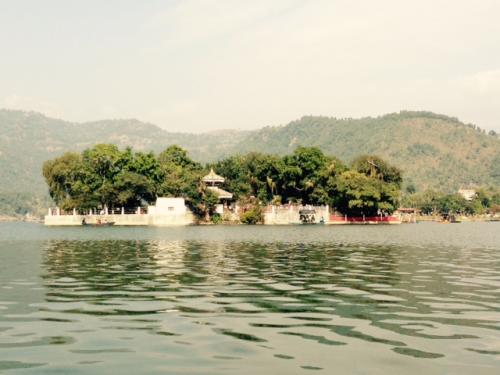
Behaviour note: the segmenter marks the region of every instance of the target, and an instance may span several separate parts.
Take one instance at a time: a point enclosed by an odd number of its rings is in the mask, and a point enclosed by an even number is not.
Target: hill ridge
[[[317,146],[327,153],[348,162],[360,154],[377,154],[403,170],[406,182],[416,185],[419,190],[430,188],[452,191],[463,185],[500,185],[500,139],[493,132],[491,136],[476,126],[460,122],[457,118],[425,111],[402,111],[374,117],[352,118],[339,118],[324,116],[304,116],[285,125],[268,126],[255,130],[221,130],[203,133],[170,132],[156,125],[135,119],[111,119],[79,123],[51,118],[38,112],[0,109],[0,195],[24,193],[28,195],[44,195],[46,188],[40,172],[43,161],[59,155],[66,151],[78,151],[98,143],[115,143],[120,147],[130,146],[138,150],[159,152],[174,143],[187,149],[196,161],[211,162],[232,154],[251,152],[263,152],[281,155],[289,153],[297,146]],[[0,201],[0,214],[3,209]]]

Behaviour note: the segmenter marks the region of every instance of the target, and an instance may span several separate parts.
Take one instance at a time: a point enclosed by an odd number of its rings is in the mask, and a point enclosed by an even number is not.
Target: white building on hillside
[[[464,199],[468,201],[472,201],[476,196],[476,194],[477,194],[475,189],[459,189],[458,192]]]

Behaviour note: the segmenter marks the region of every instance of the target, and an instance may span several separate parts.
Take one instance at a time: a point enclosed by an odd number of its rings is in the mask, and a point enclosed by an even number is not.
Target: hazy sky
[[[0,107],[36,110],[50,115],[74,121],[132,117],[157,124],[171,131],[199,131],[226,128],[246,129],[283,124],[305,115],[324,115],[338,117],[373,116],[402,109],[429,110],[454,116],[488,129],[500,129],[500,0],[253,0],[249,1],[203,0],[168,1],[144,0],[0,0]]]

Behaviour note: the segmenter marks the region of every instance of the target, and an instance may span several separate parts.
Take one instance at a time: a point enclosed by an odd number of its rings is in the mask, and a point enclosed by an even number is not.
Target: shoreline
[[[265,224],[261,223],[251,224],[247,224],[231,222],[225,223],[199,222],[183,226],[241,226],[245,225],[256,226],[254,225],[270,227],[275,226],[281,227],[286,226],[308,225],[319,226],[353,226],[351,225],[360,226],[380,226],[408,224],[415,224],[429,222],[440,223],[442,219],[436,218],[426,218],[418,218],[416,223],[399,222],[395,223],[363,222],[350,222],[326,223],[322,224],[318,223],[312,224],[291,223],[283,224]],[[23,222],[28,223],[44,224],[44,219],[28,219],[19,217],[2,215],[0,218],[0,223],[19,223]],[[460,218],[460,223],[475,222],[500,222],[500,218]],[[80,226],[82,225],[50,225],[48,226],[65,227]],[[146,225],[129,225],[132,226],[148,226]],[[121,227],[125,225],[113,225],[117,227]],[[170,227],[168,225],[164,227]]]
[[[479,216],[457,216],[458,219],[462,222],[495,222],[500,221],[500,217],[487,217],[483,215]],[[417,222],[440,222],[442,221],[442,217],[438,216],[417,216],[416,218]]]
[[[0,214],[0,223],[5,222],[25,222],[38,223],[42,223],[43,225],[43,219],[34,217],[27,218],[24,216],[16,216],[6,215]]]

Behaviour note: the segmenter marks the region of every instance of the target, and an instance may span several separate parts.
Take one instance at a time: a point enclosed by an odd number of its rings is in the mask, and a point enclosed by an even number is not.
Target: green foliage
[[[430,188],[448,193],[454,192],[461,186],[471,183],[480,186],[498,186],[500,182],[500,140],[497,134],[488,135],[476,126],[459,122],[456,118],[425,112],[402,112],[373,118],[347,119],[308,116],[279,127],[268,127],[251,132],[229,131],[200,134],[169,133],[153,125],[133,120],[110,120],[78,124],[53,119],[31,112],[0,110],[0,126],[2,133],[0,140],[0,194],[25,193],[29,196],[43,197],[48,194],[41,172],[43,161],[57,157],[70,150],[77,152],[91,148],[97,143],[116,143],[120,151],[129,146],[140,152],[152,151],[158,153],[171,144],[178,144],[187,151],[172,148],[167,159],[179,159],[175,164],[185,168],[187,152],[197,161],[221,163],[227,155],[257,153],[273,152],[279,163],[271,162],[273,170],[255,170],[250,164],[246,179],[255,183],[239,185],[228,180],[234,189],[228,189],[238,195],[252,195],[266,201],[277,195],[292,200],[303,199],[295,188],[302,189],[306,183],[307,195],[311,201],[334,204],[332,192],[324,187],[332,185],[321,181],[322,188],[314,188],[311,184],[319,185],[317,180],[304,181],[299,175],[285,187],[277,177],[282,177],[282,167],[294,177],[294,165],[283,165],[282,155],[290,155],[299,145],[318,148],[328,155],[338,155],[345,163],[357,157],[360,150],[377,155],[404,170],[404,180],[411,179],[417,191],[423,191]],[[176,194],[187,186],[194,186],[188,178],[175,185],[180,174],[172,172],[170,182],[161,188],[168,194]],[[121,161],[105,158],[113,155],[113,149],[102,149],[94,156],[101,167],[105,168]],[[84,186],[102,185],[102,193],[113,199],[117,196],[109,187],[109,181],[102,182],[103,175],[96,179],[87,181]],[[1,212],[14,212],[17,208],[7,202]],[[187,196],[201,196],[196,187]],[[146,172],[130,168],[130,171],[144,176]],[[82,204],[68,200],[67,205]],[[95,196],[98,202],[93,204],[100,204],[101,196]],[[269,181],[263,179],[262,174],[267,174]],[[155,186],[158,179],[150,178]],[[124,176],[124,180],[131,180],[131,176]],[[162,164],[162,157],[155,160]],[[128,193],[122,200],[133,195]],[[318,175],[314,178],[328,178]],[[155,194],[164,194],[158,190]],[[63,191],[56,194],[64,195]]]
[[[45,162],[43,166],[43,173],[49,189],[49,193],[52,199],[64,209],[71,209],[75,207],[88,208],[97,206],[98,200],[97,195],[93,192],[97,189],[98,183],[89,166],[83,159],[81,155],[73,153],[65,153],[60,157]]]
[[[200,164],[190,159],[186,151],[178,146],[174,144],[159,154],[158,158],[164,179],[159,184],[158,192],[160,196],[183,197],[186,201],[187,206],[193,211],[196,216],[207,219],[211,216],[213,218],[215,207],[219,201],[218,196],[210,190],[205,187],[201,181],[202,177],[208,172]]]
[[[216,213],[212,215],[211,220],[213,224],[220,224],[223,220],[221,215],[217,213]]]
[[[421,143],[417,143],[410,145],[408,148],[408,154],[413,157],[417,158],[420,157],[432,156],[436,156],[439,154],[439,150],[434,146],[430,144],[426,143],[425,144]]]
[[[257,153],[250,153],[246,155],[237,155],[226,158],[215,164],[215,169],[226,178],[225,188],[233,193],[236,199],[247,196],[253,196],[265,202],[271,200],[278,191],[279,187],[279,183],[283,168],[283,164],[282,159],[276,156]]]
[[[212,162],[218,160],[221,167],[227,155],[251,152],[266,160],[269,156],[258,152],[271,151],[276,154],[265,168],[254,168],[254,165],[266,165],[256,162],[234,172],[235,179],[228,179],[226,187],[237,196],[253,195],[263,201],[271,200],[274,195],[281,197],[283,202],[308,199],[312,202],[326,202],[335,206],[333,184],[325,181],[334,177],[324,175],[325,169],[315,175],[307,174],[311,179],[303,179],[293,162],[299,158],[290,157],[288,166],[280,156],[292,154],[298,145],[317,148],[328,154],[336,153],[345,161],[354,160],[361,151],[379,155],[385,160],[402,168],[405,179],[411,179],[417,192],[431,188],[450,193],[470,183],[481,186],[500,185],[500,140],[496,134],[487,135],[475,125],[459,123],[456,118],[425,112],[401,112],[374,118],[346,119],[307,116],[280,127],[268,127],[252,132],[226,131],[195,135],[191,134],[169,133],[153,125],[133,120],[110,120],[79,124],[53,119],[31,112],[0,110],[0,125],[2,132],[0,139],[0,194],[25,193],[29,196],[45,196],[47,192],[41,172],[43,160],[58,157],[66,151],[77,151],[92,148],[95,143],[116,143],[120,150],[131,145],[135,150],[160,152],[169,144],[180,144],[186,151],[179,147],[170,149],[165,156],[184,170],[189,162],[186,150],[197,160]],[[68,207],[81,204],[100,205],[102,200],[119,199],[106,173],[114,174],[112,167],[126,161],[113,159],[113,146],[106,146],[89,155],[101,169],[102,174],[86,175],[84,186],[76,186],[68,176],[67,186],[52,192],[63,200]],[[195,200],[202,196],[194,181],[198,179],[183,173],[171,173],[162,168],[158,177],[151,177],[140,193],[148,201],[153,194],[177,195],[181,192]],[[131,201],[140,199],[130,191],[120,196],[120,201]],[[130,167],[129,172],[153,176],[152,172]],[[122,185],[129,186],[133,177],[128,174],[117,178],[123,179]],[[5,205],[2,212],[12,212],[16,210],[14,203]],[[231,164],[245,163],[241,156],[234,156]],[[101,192],[90,198],[88,189],[95,191],[100,186]],[[170,176],[170,181],[162,186],[156,182]],[[74,190],[71,200],[65,192],[70,186]],[[295,179],[284,181],[282,176],[285,172]],[[156,161],[162,165],[164,158],[159,155]],[[148,186],[154,186],[158,191],[149,191]],[[230,176],[225,171],[219,170],[220,175]],[[145,160],[139,163],[146,169]],[[85,201],[78,200],[78,196],[85,197]],[[193,187],[187,194],[187,186]],[[89,171],[80,170],[84,175]]]
[[[390,165],[381,158],[377,156],[366,155],[362,155],[355,159],[352,164],[352,169],[353,169],[368,176],[389,183],[394,183],[397,187],[401,187],[402,181],[402,175],[401,171],[397,168]]]
[[[187,151],[180,147],[176,145],[170,146],[159,154],[158,159],[159,163],[163,166],[174,165],[182,168],[195,169],[200,169],[200,165],[192,160],[188,155]]]
[[[306,204],[330,205],[343,213],[351,215],[365,214],[372,215],[382,211],[392,213],[397,207],[401,180],[401,172],[380,158],[373,156],[366,156],[358,159],[354,164],[360,172],[348,171],[345,165],[338,159],[326,156],[320,149],[313,147],[297,147],[293,153],[280,158],[276,156],[252,153],[229,157],[216,164],[217,171],[226,177],[226,188],[234,193],[237,199],[253,196],[263,203],[280,202],[299,202]]]
[[[215,210],[215,208],[219,201],[218,197],[215,193],[208,189],[205,189],[202,193],[197,207],[200,208],[202,212],[209,216],[213,215]]]
[[[490,174],[491,177],[497,185],[500,185],[500,153],[495,156],[495,157],[492,161],[491,165]]]
[[[284,168],[282,172],[282,197],[285,202],[290,200],[299,201],[305,204],[323,203],[327,203],[326,193],[322,188],[320,183],[323,169],[327,166],[328,159],[319,148],[313,147],[297,147],[291,155],[288,155],[283,158]]]
[[[201,181],[206,169],[189,158],[186,151],[177,146],[171,146],[156,158],[153,154],[135,153],[129,148],[121,151],[114,145],[101,144],[85,150],[81,154],[67,153],[44,164],[43,171],[52,198],[62,209],[104,207],[138,207],[144,202],[151,204],[157,195],[166,196],[184,197],[188,205],[197,216],[207,218],[213,215],[220,198],[211,190],[206,188]],[[254,153],[229,157],[216,165],[217,170],[226,176],[227,189],[234,192],[236,199],[255,199],[261,203],[294,201],[306,204],[322,204],[335,206],[341,213],[372,215],[382,211],[390,213],[396,208],[401,179],[399,170],[377,157],[367,156],[360,158],[353,164],[357,170],[349,171],[338,159],[326,156],[317,148],[298,147],[292,154],[282,157]],[[263,215],[257,203],[242,216],[243,223],[261,222]]]
[[[398,208],[399,189],[398,185],[394,183],[388,183],[375,177],[364,174],[357,171],[351,170],[343,173],[339,176],[337,184],[338,199],[336,209],[344,214],[348,214],[352,216],[375,216],[383,212],[390,214]]]
[[[263,219],[262,214],[262,210],[260,206],[258,205],[253,205],[243,213],[240,216],[240,221],[244,224],[256,224],[261,223]]]
[[[334,180],[337,175],[346,169],[343,163],[335,158],[325,156],[322,151],[317,148],[298,147],[291,155],[286,155],[281,158],[277,156],[255,153],[232,156],[222,160],[215,165],[215,169],[227,178],[224,188],[233,193],[236,199],[253,196],[263,203],[278,202],[301,202],[305,204],[334,204]]]
[[[133,153],[129,148],[121,152],[115,145],[101,144],[83,151],[82,154],[68,153],[44,163],[43,173],[49,189],[50,196],[63,209],[77,208],[82,209],[101,207],[105,205],[109,207],[123,206],[128,208],[140,206],[143,202],[152,203],[156,198],[157,184],[163,179],[159,164],[153,154]]]
[[[417,193],[416,192],[417,190],[415,185],[412,180],[408,181],[407,181],[405,189],[406,193],[411,194]]]
[[[405,195],[402,200],[402,206],[407,207],[419,208],[424,215],[429,215],[437,212],[438,208],[438,202],[442,195],[442,194],[432,190],[427,190],[421,193],[409,194]]]
[[[438,201],[438,209],[439,213],[444,215],[455,214],[465,214],[467,210],[466,211],[467,201],[459,194],[450,194],[441,197]]]
[[[23,217],[27,215],[31,215],[35,217],[40,217],[47,213],[47,208],[50,203],[50,197],[43,195],[36,195],[24,193],[0,193],[0,212],[3,214],[16,217]]]
[[[189,206],[194,207],[201,204],[202,192],[199,187],[199,183],[203,174],[203,170],[200,164],[195,162],[189,158],[185,150],[174,144],[159,154],[158,159],[163,180],[159,182],[158,194],[162,196],[181,197],[185,198]]]
[[[487,189],[478,189],[475,197],[470,201],[465,200],[462,196],[456,193],[450,194],[444,194],[440,192],[429,190],[420,193],[408,194],[403,198],[402,205],[406,207],[414,207],[420,209],[423,215],[439,214],[444,215],[454,214],[479,215],[494,212],[494,207],[500,203],[500,190],[497,188],[491,188]]]
[[[240,152],[271,150],[278,155],[284,155],[290,153],[299,145],[319,148],[328,155],[336,155],[346,162],[357,158],[361,150],[367,153],[378,155],[388,162],[404,170],[404,179],[412,179],[417,190],[422,191],[430,188],[442,190],[447,193],[455,192],[462,186],[472,183],[486,186],[500,183],[495,176],[500,173],[491,174],[491,170],[500,163],[493,160],[500,154],[500,139],[483,133],[478,127],[461,123],[456,118],[425,112],[403,112],[373,118],[369,117],[358,119],[340,119],[328,117],[307,116],[281,127],[267,127],[250,134],[234,148]]]
[[[200,165],[189,158],[186,151],[177,146],[170,146],[157,157],[151,153],[133,152],[130,148],[120,151],[117,146],[101,144],[85,150],[81,154],[67,153],[44,164],[43,171],[52,199],[63,209],[73,209],[100,208],[106,205],[110,208],[118,207],[133,208],[145,204],[152,204],[158,195],[164,196],[183,197],[193,212],[200,217],[207,217],[213,214],[218,198],[216,194],[202,186],[201,178],[205,172]]]

